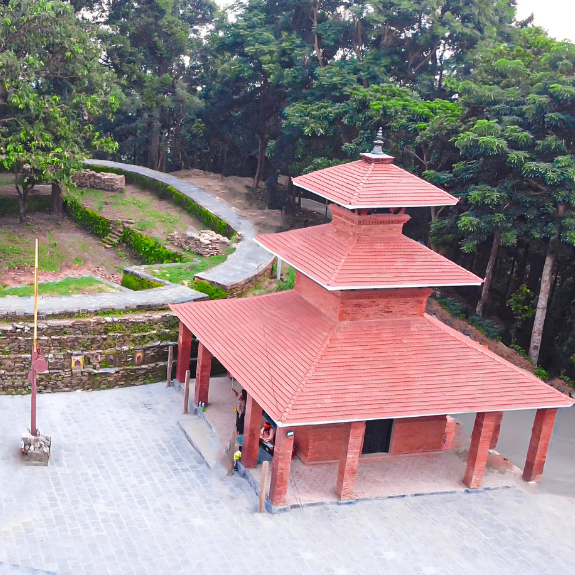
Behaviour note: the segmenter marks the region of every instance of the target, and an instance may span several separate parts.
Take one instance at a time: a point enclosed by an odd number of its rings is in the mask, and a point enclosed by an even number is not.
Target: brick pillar
[[[263,414],[262,409],[249,393],[247,397],[244,425],[244,431],[242,445],[242,454],[241,461],[245,468],[252,468],[256,467],[259,453],[259,440]]]
[[[183,384],[185,380],[185,376],[186,372],[189,368],[192,342],[192,333],[181,320],[179,324],[178,348],[176,372],[176,379]]]
[[[476,415],[474,427],[472,434],[466,471],[463,480],[468,487],[473,489],[481,487],[493,432],[497,416],[497,412],[481,412]]]
[[[276,431],[274,451],[272,464],[271,481],[269,495],[270,502],[275,506],[281,506],[285,504],[288,490],[290,470],[293,449],[294,435],[287,436],[288,431],[294,431],[284,428],[277,427]]]
[[[553,430],[557,409],[538,409],[535,417],[523,475],[523,479],[527,481],[540,481],[543,471]]]
[[[354,422],[346,424],[346,428],[342,435],[342,448],[339,461],[338,472],[336,486],[336,493],[339,499],[343,500],[353,498],[355,482],[358,464],[363,444],[365,429],[365,421],[360,422]]]
[[[499,437],[502,420],[503,412],[496,412],[496,418],[494,423],[494,427],[489,447],[489,449],[494,450],[496,449]]]
[[[202,402],[208,405],[208,397],[211,368],[212,355],[201,342],[199,343],[198,354],[194,399],[195,406],[199,406]]]

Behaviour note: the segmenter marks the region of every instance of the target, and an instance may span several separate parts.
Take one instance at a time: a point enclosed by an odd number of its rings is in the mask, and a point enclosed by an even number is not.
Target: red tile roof
[[[354,235],[338,230],[332,223],[282,233],[258,236],[255,241],[303,273],[328,289],[385,288],[402,287],[431,287],[465,285],[481,285],[482,279],[419,243],[401,234],[385,236]]]
[[[534,376],[513,365],[430,316],[382,320],[338,322],[325,315],[294,291],[257,297],[170,305],[171,309],[247,390],[273,419],[281,425],[294,425],[482,411],[491,411],[570,406],[573,401]]]
[[[294,184],[347,208],[410,207],[456,205],[458,199],[437,187],[391,163],[368,162],[364,159],[327,168],[294,178]]]

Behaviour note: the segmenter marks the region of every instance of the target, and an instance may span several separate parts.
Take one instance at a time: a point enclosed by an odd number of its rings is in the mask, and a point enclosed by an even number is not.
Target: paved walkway
[[[227,288],[247,281],[263,270],[273,261],[274,257],[267,251],[252,241],[257,234],[256,230],[248,219],[240,215],[227,204],[190,182],[186,182],[168,174],[149,169],[144,167],[102,160],[86,160],[86,164],[120,169],[126,172],[138,174],[173,187],[202,207],[224,221],[240,235],[242,239],[235,251],[221,264],[209,270],[195,274],[198,278]]]
[[[206,298],[205,294],[178,284],[171,284],[160,288],[137,291],[123,291],[115,293],[85,294],[79,294],[63,296],[39,296],[38,312],[40,316],[59,314],[71,314],[113,310],[119,310],[143,308],[157,308],[172,303],[181,303]],[[9,296],[0,298],[0,317],[13,315],[21,316],[34,314],[34,297]]]
[[[29,396],[0,396],[0,562],[54,572],[60,575],[111,574],[132,575],[227,574],[319,574],[342,575],[405,574],[509,575],[572,574],[575,554],[575,503],[573,499],[512,488],[471,494],[450,494],[305,508],[274,516],[254,513],[257,500],[245,481],[236,476],[229,478],[221,471],[207,468],[175,423],[181,417],[182,397],[178,391],[157,384],[132,388],[39,396],[39,420],[41,428],[53,436],[54,451],[50,467],[24,467],[19,450],[19,432],[28,425]]]

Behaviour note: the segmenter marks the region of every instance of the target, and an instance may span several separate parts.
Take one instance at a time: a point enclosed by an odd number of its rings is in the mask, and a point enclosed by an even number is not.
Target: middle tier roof
[[[483,284],[481,278],[401,233],[401,225],[409,216],[397,216],[393,226],[396,230],[387,233],[351,232],[339,226],[340,216],[344,216],[342,208],[331,206],[335,218],[333,223],[275,234],[261,235],[254,239],[260,245],[327,289],[332,290],[420,287],[473,286]],[[361,222],[364,218],[349,213],[348,217]],[[374,217],[380,221],[385,216]]]

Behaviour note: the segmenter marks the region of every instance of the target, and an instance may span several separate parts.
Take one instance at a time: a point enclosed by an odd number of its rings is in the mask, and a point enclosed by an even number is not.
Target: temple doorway
[[[371,420],[366,422],[365,433],[362,454],[383,453],[389,452],[390,442],[393,425],[393,419],[382,419],[378,420]]]

